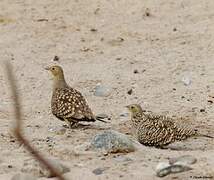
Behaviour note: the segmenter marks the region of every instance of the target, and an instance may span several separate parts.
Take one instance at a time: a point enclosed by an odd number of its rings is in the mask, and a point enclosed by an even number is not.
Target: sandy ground
[[[61,159],[71,168],[71,172],[65,175],[71,179],[157,179],[154,170],[158,162],[166,160],[170,157],[189,154],[197,157],[197,163],[192,166],[193,170],[186,172],[167,176],[163,179],[194,179],[190,176],[207,176],[214,179],[214,141],[207,138],[191,139],[181,144],[186,150],[164,150],[142,146],[142,151],[123,155],[133,160],[129,162],[115,162],[115,155],[103,156],[97,153],[91,154],[73,153],[74,148],[88,142],[97,133],[110,127],[124,133],[129,131],[129,117],[120,117],[121,113],[125,112],[124,106],[131,103],[139,103],[146,109],[157,113],[177,116],[190,117],[189,123],[198,127],[204,132],[214,135],[214,115],[213,104],[208,102],[214,94],[214,33],[214,0],[191,0],[187,1],[181,0],[174,1],[166,0],[159,1],[153,0],[102,0],[83,0],[45,0],[0,0],[0,47],[1,61],[9,61],[13,64],[22,100],[24,115],[24,130],[25,134],[37,148],[47,156]],[[107,113],[111,118],[111,124],[107,125],[97,122],[87,129],[75,129],[63,135],[57,135],[47,130],[51,127],[63,126],[62,122],[53,117],[50,111],[51,85],[50,75],[42,68],[52,64],[60,64],[64,69],[67,81],[74,87],[82,92],[86,97],[91,107],[95,113]],[[0,127],[1,131],[0,146],[0,179],[8,180],[16,173],[20,171],[24,161],[30,157],[24,148],[18,144],[11,135],[11,129],[14,121],[11,115],[11,98],[8,94],[8,86],[2,67],[0,73],[0,118],[1,122]],[[93,95],[93,91],[98,82],[112,89],[109,97],[97,97]],[[97,168],[106,168],[102,175],[96,175],[91,172]],[[187,86],[180,80],[187,77],[191,80],[191,84]],[[51,146],[46,142],[50,136],[53,142]],[[59,58],[58,62],[53,62],[53,58],[56,54]],[[130,96],[127,91],[132,88],[133,92]],[[139,73],[132,73],[137,69]],[[202,108],[206,112],[200,112]],[[12,168],[7,167],[12,164]]]

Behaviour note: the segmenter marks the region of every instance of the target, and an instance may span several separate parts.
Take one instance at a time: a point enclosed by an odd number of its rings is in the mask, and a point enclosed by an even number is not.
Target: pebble
[[[61,135],[65,134],[66,130],[66,128],[58,126],[54,126],[56,127],[50,127],[49,126],[48,131],[57,135]]]
[[[174,26],[173,31],[177,31],[177,28],[175,27]]]
[[[213,104],[213,101],[211,100],[207,100],[208,103]]]
[[[93,32],[97,32],[97,29],[95,28],[91,28],[90,31]]]
[[[170,166],[169,162],[162,162],[158,163],[158,164],[156,168],[156,175],[159,177],[163,177],[169,174],[170,174]]]
[[[103,172],[107,169],[109,168],[97,168],[92,171],[95,175],[99,175],[103,174]]]
[[[193,169],[191,167],[182,165],[175,164],[169,167],[172,167],[170,169],[172,174],[173,173],[178,173],[191,170]]]
[[[21,171],[24,173],[28,173],[34,175],[32,176],[41,177],[45,177],[50,178],[48,177],[53,177],[53,173],[52,175],[49,170],[48,170],[36,160],[31,158],[24,161],[23,168],[22,166]],[[47,159],[52,165],[54,167],[59,171],[59,173],[63,174],[68,172],[71,170],[66,166],[64,165],[59,161],[55,159]]]
[[[169,163],[171,162],[161,162],[157,165],[156,170],[156,175],[159,177],[163,177],[172,173],[178,173],[186,171],[192,170],[192,168],[188,166],[181,163],[181,164],[176,163],[172,164]]]
[[[108,41],[108,45],[109,44],[112,46],[117,46],[122,44],[123,41],[124,43],[124,38],[120,37],[118,37],[114,39]]]
[[[109,96],[111,92],[109,88],[106,87],[101,85],[102,84],[98,84],[95,88],[94,95],[97,96],[101,97],[105,97]]]
[[[193,164],[197,162],[197,159],[194,157],[190,155],[185,155],[175,158],[170,158],[169,161],[170,164],[182,165],[187,166]]]
[[[94,136],[91,142],[91,148],[94,149],[101,150],[108,153],[122,153],[126,152],[126,153],[135,151],[137,149],[133,141],[123,134],[113,130],[109,130],[100,133]]]
[[[120,117],[128,117],[129,115],[129,113],[127,112],[126,113],[122,113],[121,112]]]
[[[133,93],[133,89],[131,89],[127,91],[127,94],[131,95]]]
[[[191,84],[191,80],[188,76],[184,76],[186,77],[183,77],[181,81],[183,82],[185,86],[189,86]]]
[[[133,71],[135,75],[136,74],[140,72],[136,69]]]
[[[14,175],[11,179],[12,180],[36,180],[37,178],[30,174],[24,173],[18,173]]]
[[[114,160],[118,162],[129,162],[133,161],[131,158],[121,155],[119,156],[114,157]]]
[[[149,17],[150,15],[151,17],[151,13],[149,8],[146,8],[144,15],[145,16]]]
[[[205,109],[201,109],[198,111],[202,112],[205,112]]]
[[[54,56],[53,61],[59,61],[59,57],[58,56]]]

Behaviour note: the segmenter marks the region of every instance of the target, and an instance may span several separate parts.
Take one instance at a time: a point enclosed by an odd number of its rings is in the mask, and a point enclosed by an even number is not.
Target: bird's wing
[[[151,145],[160,145],[158,146],[166,145],[174,141],[174,131],[173,126],[174,124],[169,121],[164,121],[162,120],[166,117],[162,116],[157,116],[153,115],[151,116],[147,116],[147,119],[145,119],[140,123],[137,131],[139,140],[140,140],[146,144]]]
[[[53,93],[52,102],[52,108],[53,114],[55,111],[55,115],[61,117],[69,119],[69,118],[80,119],[78,120],[85,119],[91,119],[93,118],[93,114],[87,103],[85,99],[80,92],[72,88],[65,88],[61,89],[56,89],[54,95]]]
[[[175,137],[176,135],[176,140],[184,140],[188,138],[189,137],[196,135],[198,135],[198,132],[191,128],[187,126],[183,126],[179,124],[178,124],[176,128],[176,132]]]

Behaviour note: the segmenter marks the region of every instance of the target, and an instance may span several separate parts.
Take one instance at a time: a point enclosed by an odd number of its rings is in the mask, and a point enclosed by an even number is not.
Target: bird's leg
[[[75,121],[69,121],[68,119],[64,118],[64,121],[69,125],[67,126],[71,129],[77,125],[77,122]]]
[[[67,124],[70,129],[71,129],[73,125],[73,121],[72,123],[72,125],[70,121],[64,118],[64,120]]]
[[[72,122],[74,121],[70,122],[70,128],[77,126],[78,123],[76,122]]]

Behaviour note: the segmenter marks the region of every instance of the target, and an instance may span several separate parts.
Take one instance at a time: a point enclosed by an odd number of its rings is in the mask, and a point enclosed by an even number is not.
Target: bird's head
[[[55,65],[51,66],[45,67],[45,69],[51,72],[54,77],[54,79],[59,79],[64,78],[63,71],[62,67]]]
[[[133,115],[139,113],[143,112],[142,111],[142,109],[140,105],[138,104],[131,104],[125,107],[129,108],[128,109],[132,114]]]

